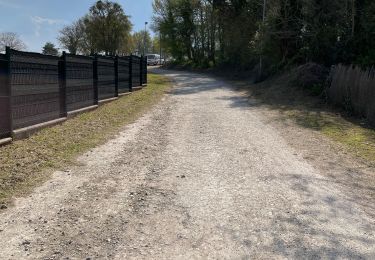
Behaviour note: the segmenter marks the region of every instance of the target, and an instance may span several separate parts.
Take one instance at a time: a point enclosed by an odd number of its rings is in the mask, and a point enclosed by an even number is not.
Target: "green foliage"
[[[292,66],[309,62],[315,62],[329,66],[338,63],[351,63],[370,66],[375,64],[375,52],[373,46],[375,39],[375,2],[371,0],[266,0],[264,7],[262,0],[154,0],[153,5],[154,10],[153,23],[154,30],[162,34],[162,45],[177,61],[184,62],[188,60],[200,66],[218,65],[223,64],[244,69],[249,69],[257,66],[261,57],[264,64],[269,66],[268,71]]]
[[[92,45],[93,51],[98,52],[104,51],[106,55],[115,55],[120,48],[121,45],[128,36],[132,26],[128,18],[125,14],[121,6],[117,3],[112,2],[105,0],[107,1],[98,1],[95,5],[90,8],[89,14],[85,17],[84,22],[86,27],[86,31],[90,39],[92,39]]]
[[[130,34],[132,26],[128,16],[125,13],[120,4],[106,0],[97,1],[90,9],[89,13],[79,20],[71,25],[66,27],[61,30],[58,39],[62,47],[68,49],[70,53],[76,54],[77,53],[89,54],[100,53],[104,53],[107,55],[114,55],[129,52]]]
[[[56,55],[54,56],[58,55],[58,50],[53,43],[49,42],[47,42],[44,46],[42,50],[42,53],[46,55]]]
[[[133,44],[133,48],[131,52],[133,53],[146,54],[150,53],[152,49],[152,45],[153,45],[151,37],[149,32],[144,30],[140,30],[142,31],[136,32],[131,36]]]

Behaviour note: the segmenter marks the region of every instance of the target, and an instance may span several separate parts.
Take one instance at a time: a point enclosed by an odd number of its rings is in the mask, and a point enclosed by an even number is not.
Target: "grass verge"
[[[0,148],[0,205],[5,205],[11,202],[11,197],[25,195],[42,182],[47,179],[54,169],[62,168],[73,163],[76,156],[104,142],[109,139],[125,125],[134,121],[160,100],[165,92],[170,88],[171,84],[167,78],[159,75],[149,74],[148,86],[140,91],[135,92],[128,96],[124,96],[113,102],[106,104],[91,112],[85,113],[67,121],[60,125],[42,130],[36,134],[27,139],[14,142],[6,146]]]
[[[366,121],[348,116],[345,112],[326,104],[325,100],[311,95],[311,92],[296,87],[292,87],[285,75],[262,82],[258,84],[253,84],[243,81],[233,81],[234,85],[238,87],[242,90],[248,91],[249,95],[256,98],[261,105],[265,105],[270,109],[280,111],[279,120],[291,120],[299,126],[317,131],[339,143],[349,152],[375,166],[375,130],[367,125]]]

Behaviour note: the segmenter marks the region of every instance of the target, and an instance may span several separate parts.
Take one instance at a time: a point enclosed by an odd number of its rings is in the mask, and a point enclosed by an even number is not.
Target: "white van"
[[[159,64],[160,60],[160,55],[156,54],[149,54],[145,57],[147,57],[147,65],[150,66],[154,66]]]

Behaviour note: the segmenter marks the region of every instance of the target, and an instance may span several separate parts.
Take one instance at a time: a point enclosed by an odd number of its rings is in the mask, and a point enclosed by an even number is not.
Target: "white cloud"
[[[45,18],[38,16],[31,16],[32,21],[37,24],[41,24],[46,23],[50,25],[59,24],[66,22],[64,20],[56,19]]]
[[[39,37],[40,35],[40,30],[41,30],[43,25],[47,25],[51,26],[54,25],[63,24],[66,22],[63,20],[46,18],[38,16],[31,16],[30,18],[35,27],[34,29],[35,31],[35,36]]]

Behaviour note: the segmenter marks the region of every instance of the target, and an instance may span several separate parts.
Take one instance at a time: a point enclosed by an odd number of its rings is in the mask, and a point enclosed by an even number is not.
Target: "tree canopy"
[[[154,13],[153,20],[153,29],[162,34],[162,46],[179,61],[189,61],[202,66],[217,64],[229,64],[244,68],[251,68],[258,65],[260,56],[269,67],[277,68],[310,61],[328,65],[339,63],[352,63],[366,66],[375,65],[375,2],[371,0],[332,0],[328,1],[316,0],[168,0],[153,0]]]
[[[49,42],[47,42],[44,46],[42,50],[42,53],[46,55],[56,55],[54,56],[58,55],[58,50],[53,43]]]
[[[85,38],[85,26],[82,18],[72,24],[64,27],[60,32],[60,37],[59,35],[58,40],[61,46],[66,49],[72,54],[76,54],[79,52],[85,52],[85,48],[84,44]]]
[[[140,30],[142,31],[136,32],[132,35],[134,46],[134,50],[131,52],[137,52],[141,54],[147,54],[151,52],[152,50],[152,40],[149,32],[144,30]]]
[[[92,6],[87,14],[76,22],[63,28],[60,32],[58,39],[62,47],[69,50],[69,52],[74,54],[79,53],[86,54],[103,53],[106,55],[114,55],[128,51],[128,47],[130,39],[130,32],[132,28],[132,24],[120,4],[106,0],[98,1]]]

